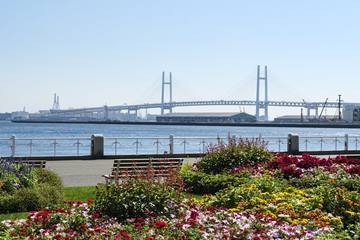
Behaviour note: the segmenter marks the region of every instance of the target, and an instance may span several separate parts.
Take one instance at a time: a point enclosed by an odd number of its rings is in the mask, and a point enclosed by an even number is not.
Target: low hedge
[[[184,185],[185,190],[192,193],[199,194],[213,194],[219,191],[237,183],[237,182],[242,180],[239,176],[226,174],[209,174],[199,171],[194,171],[189,169],[185,169],[180,173],[183,179]]]
[[[125,183],[119,184],[112,184],[108,185],[100,184],[97,185],[95,202],[94,203],[94,211],[99,212],[105,215],[116,218],[121,221],[131,218],[138,218],[147,217],[155,214],[168,216],[178,211],[182,197],[179,191],[172,187],[164,183],[140,179],[128,179]]]
[[[5,191],[10,188],[0,188],[0,213],[8,213],[17,212],[32,211],[38,209],[36,208],[51,207],[63,203],[64,197],[63,189],[63,185],[60,177],[53,172],[49,170],[43,169],[31,169],[27,176],[30,176],[31,182],[26,185],[14,185],[17,187],[11,188],[11,191]],[[13,181],[16,182],[16,179]]]

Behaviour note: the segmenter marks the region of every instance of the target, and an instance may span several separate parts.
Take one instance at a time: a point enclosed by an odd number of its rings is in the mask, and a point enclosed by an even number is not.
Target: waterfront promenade
[[[50,169],[57,173],[62,179],[65,186],[93,186],[101,182],[105,182],[102,175],[110,173],[114,160],[112,159],[100,159],[96,160],[75,160],[53,161],[47,161],[46,168]],[[194,163],[197,159],[193,158],[185,159],[184,163]]]

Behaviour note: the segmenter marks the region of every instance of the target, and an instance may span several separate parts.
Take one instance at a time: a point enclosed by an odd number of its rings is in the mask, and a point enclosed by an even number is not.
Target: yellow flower
[[[240,210],[237,208],[231,208],[227,210],[230,212],[236,212]]]
[[[345,212],[345,213],[351,216],[354,216],[358,214],[352,211],[348,211],[350,210],[346,211]]]
[[[330,223],[335,226],[341,226],[342,225],[342,221],[340,217],[331,217],[330,219]]]

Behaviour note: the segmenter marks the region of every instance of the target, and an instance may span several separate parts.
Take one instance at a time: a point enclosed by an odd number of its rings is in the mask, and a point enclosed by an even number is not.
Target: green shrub
[[[197,194],[213,194],[234,184],[239,180],[236,176],[225,174],[209,174],[199,171],[185,170],[180,173],[183,179],[185,185],[185,189],[190,192]]]
[[[165,184],[159,182],[140,179],[130,179],[122,184],[114,184],[108,185],[98,184],[96,191],[96,197],[93,209],[111,217],[116,217],[119,221],[131,218],[147,217],[149,214],[168,215],[177,212],[179,202],[180,204],[181,197],[180,193],[173,188]]]
[[[319,186],[325,184],[330,184],[331,182],[331,178],[328,173],[320,169],[316,169],[315,172],[307,172],[296,178],[291,178],[289,181],[291,185],[302,188],[311,188]]]
[[[64,193],[63,188],[59,188],[59,186],[56,186],[45,183],[37,185],[37,189],[40,193],[41,197],[41,202],[43,202],[43,206],[46,207],[52,207],[56,205],[61,204],[64,202]]]
[[[21,188],[16,191],[12,194],[8,194],[0,196],[0,213],[24,212],[28,211],[32,211],[38,208],[50,207],[54,206],[63,202],[63,192],[57,188],[53,186],[46,184],[42,184],[32,188]]]
[[[211,146],[206,154],[196,165],[200,171],[210,174],[216,174],[231,170],[242,165],[253,165],[259,163],[266,162],[272,159],[272,154],[265,148],[264,143],[258,140],[252,141],[242,141],[238,142],[232,141],[227,145],[223,144]]]
[[[50,207],[62,203],[64,199],[63,186],[60,177],[50,170],[42,169],[35,169],[24,167],[20,164],[11,164],[7,163],[6,168],[7,172],[3,171],[1,177],[1,184],[2,193],[0,196],[0,213],[5,213],[29,211],[44,207]]]
[[[54,172],[47,169],[34,169],[36,179],[38,184],[47,184],[55,187],[60,190],[63,190],[63,184],[61,178]]]
[[[0,159],[0,192],[5,194],[12,193],[18,189],[24,187],[33,187],[35,180],[33,172],[31,167],[26,164],[16,162],[10,159]]]
[[[4,194],[0,195],[0,213],[7,213],[14,212],[14,205],[13,207],[14,197],[11,195],[7,194]]]

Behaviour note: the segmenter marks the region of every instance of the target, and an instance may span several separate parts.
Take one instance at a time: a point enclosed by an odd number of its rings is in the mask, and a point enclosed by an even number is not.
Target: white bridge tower
[[[268,121],[269,119],[268,106],[269,106],[268,97],[268,79],[267,66],[264,67],[263,75],[261,75],[261,71],[260,66],[259,64],[257,67],[257,81],[256,100],[256,119],[257,121],[261,120],[260,117],[260,109],[264,109],[264,121]],[[261,81],[264,81],[265,93],[264,100],[260,100],[260,86]]]
[[[162,72],[162,88],[161,105],[161,115],[163,115],[166,108],[167,109],[168,109],[171,114],[172,112],[172,74],[170,71],[169,75],[169,79],[167,82],[165,79],[165,72]],[[165,85],[169,85],[169,102],[167,103],[165,103]]]

